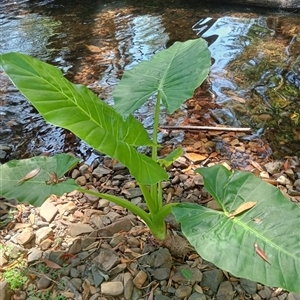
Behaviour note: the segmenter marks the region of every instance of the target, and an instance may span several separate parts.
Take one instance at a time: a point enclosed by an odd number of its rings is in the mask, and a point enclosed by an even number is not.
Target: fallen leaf
[[[43,259],[45,258],[41,259],[41,261],[43,261],[47,266],[48,267],[51,269],[61,269],[62,267],[55,263],[47,259]]]
[[[233,218],[237,215],[250,209],[255,206],[257,202],[251,201],[247,202],[246,202],[241,205],[232,213],[230,213],[229,217],[232,218]]]
[[[39,168],[37,168],[33,170],[28,173],[16,183],[18,184],[23,183],[23,182],[28,180],[34,177],[39,173],[41,169]]]
[[[86,279],[84,283],[83,284],[83,290],[82,299],[85,300],[87,299],[90,293],[91,287],[91,286],[88,280]]]
[[[252,160],[250,160],[251,165],[257,169],[261,172],[263,172],[264,171],[262,167],[256,162]]]

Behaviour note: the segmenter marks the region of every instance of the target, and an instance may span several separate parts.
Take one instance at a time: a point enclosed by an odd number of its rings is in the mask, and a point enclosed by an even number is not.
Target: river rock
[[[185,298],[190,296],[192,291],[192,286],[188,285],[181,285],[176,289],[175,296],[181,299]]]
[[[241,278],[240,280],[240,284],[241,286],[248,294],[253,295],[255,292],[256,294],[257,287],[257,283],[248,279]]]
[[[207,287],[214,293],[216,293],[221,282],[223,278],[223,273],[221,270],[217,269],[208,271],[202,273],[203,275],[202,281],[201,281],[200,285],[203,287]]]
[[[233,289],[232,284],[228,281],[223,281],[220,285],[218,289],[217,295],[216,296],[217,300],[229,300],[233,299],[233,298],[235,291]]]
[[[137,274],[133,280],[133,284],[139,289],[141,289],[146,281],[147,279],[147,273],[142,270],[140,270]]]
[[[189,300],[206,300],[206,296],[203,294],[197,293],[199,292],[195,292],[193,293],[192,293],[188,299]]]
[[[133,289],[134,285],[133,283],[133,279],[132,275],[128,272],[126,272],[123,277],[124,287],[124,296],[125,300],[131,300],[132,298]]]
[[[38,290],[43,289],[45,289],[49,287],[51,283],[51,281],[48,277],[42,276],[41,276],[39,280],[37,282],[37,288]]]
[[[103,282],[101,285],[101,293],[105,295],[112,296],[118,296],[122,294],[124,289],[123,284],[122,282],[118,281],[115,281],[111,282]]]

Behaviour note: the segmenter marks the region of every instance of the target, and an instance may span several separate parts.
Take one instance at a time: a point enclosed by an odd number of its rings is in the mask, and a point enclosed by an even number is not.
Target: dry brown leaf
[[[246,202],[241,205],[232,213],[230,213],[230,217],[232,218],[237,215],[250,209],[255,206],[257,202],[251,201],[247,202]]]
[[[51,269],[61,269],[62,267],[55,263],[47,259],[44,258],[40,260],[43,261],[47,266],[48,267]]]
[[[261,172],[263,172],[264,171],[262,167],[261,168],[260,164],[252,160],[250,160],[251,165],[257,169]]]
[[[37,168],[33,170],[28,173],[22,178],[16,183],[18,184],[23,183],[23,182],[28,180],[34,177],[40,172],[41,168]]]
[[[91,286],[88,280],[86,279],[84,283],[83,284],[83,289],[82,300],[86,300],[88,297],[90,293],[91,287]]]

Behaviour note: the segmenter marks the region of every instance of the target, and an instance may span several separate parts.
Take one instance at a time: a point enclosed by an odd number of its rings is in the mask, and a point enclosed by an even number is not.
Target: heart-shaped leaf
[[[134,147],[139,146],[152,145],[153,143],[149,138],[148,134],[140,122],[130,115],[126,121],[111,107],[101,100],[91,91],[83,85],[75,85],[64,78],[60,70],[55,67],[23,54],[15,53],[0,54],[0,64],[14,84],[48,122],[69,130],[87,143],[95,149],[108,155],[118,160],[129,168],[132,175],[140,182],[144,184],[153,184],[168,178],[167,174],[164,169],[149,157],[138,152]]]
[[[49,180],[49,174],[55,172],[60,179],[64,174],[78,164],[78,159],[66,154],[59,154],[52,157],[40,156],[22,160],[13,160],[0,166],[1,185],[0,186],[0,195],[8,199],[16,199],[20,202],[24,202],[29,203],[35,206],[41,206],[44,201],[51,195],[54,194],[59,196],[77,189],[78,187],[74,180],[70,179],[61,181],[55,184],[49,184],[45,183]],[[37,168],[40,171],[32,177],[22,181],[25,176]]]
[[[179,108],[182,103],[193,96],[194,91],[206,78],[209,72],[211,63],[210,54],[206,41],[200,38],[196,40],[189,40],[185,42],[175,42],[169,49],[159,52],[149,61],[145,61],[136,66],[132,69],[125,72],[119,84],[113,93],[116,109],[120,114],[126,118],[148,100],[150,96],[157,92],[160,94],[163,103],[167,109],[168,113],[172,113]]]
[[[222,166],[218,165],[210,168],[201,168],[196,171],[203,176],[205,187],[224,211],[217,211],[195,204],[181,204],[172,208],[175,217],[182,225],[182,231],[199,254],[205,259],[213,263],[220,268],[229,272],[238,277],[246,278],[257,281],[269,286],[277,286],[293,292],[300,293],[300,210],[298,206],[285,198],[277,188],[267,183],[250,173],[237,171],[232,173]],[[234,212],[246,202],[257,202],[248,209],[232,217],[230,212]],[[264,253],[268,262],[263,257]],[[259,218],[260,222],[255,221]]]

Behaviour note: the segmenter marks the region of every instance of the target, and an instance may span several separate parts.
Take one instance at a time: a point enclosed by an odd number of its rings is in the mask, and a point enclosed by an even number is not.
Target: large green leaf
[[[215,211],[196,204],[183,204],[175,206],[172,210],[176,218],[182,225],[182,231],[199,254],[205,259],[212,262],[221,269],[228,271],[236,276],[260,282],[269,286],[277,286],[298,293],[300,292],[300,210],[298,206],[287,200],[277,188],[256,177],[251,173],[236,171],[232,173],[222,166],[218,165],[210,168],[204,168],[196,170],[204,177],[204,186],[223,209],[223,211]],[[257,202],[255,206],[230,219],[230,214],[244,203],[249,202]],[[255,242],[266,255],[270,264],[262,259],[255,251]]]
[[[41,206],[44,201],[51,195],[54,194],[60,196],[67,192],[69,192],[77,189],[78,187],[74,180],[70,179],[55,184],[45,183],[49,181],[49,174],[51,175],[56,172],[58,179],[75,166],[76,166],[79,160],[78,159],[66,154],[60,154],[50,157],[40,156],[22,160],[13,160],[0,166],[0,175],[1,179],[0,190],[0,195],[8,199],[16,199],[20,202],[26,202],[36,206]],[[36,169],[41,169],[34,177],[28,178],[28,180],[22,181],[21,179],[25,177],[27,174]]]
[[[113,93],[116,110],[125,117],[129,115],[137,109],[148,100],[150,96],[158,91],[166,108],[168,113],[172,113],[179,108],[182,103],[193,96],[194,91],[206,78],[209,72],[211,63],[210,56],[206,41],[200,38],[196,40],[190,40],[182,43],[177,41],[168,49],[158,53],[149,61],[145,61],[136,66],[132,69],[125,72],[121,81]]]
[[[131,116],[126,121],[111,107],[101,100],[93,93],[83,85],[75,85],[64,78],[60,70],[48,64],[42,62],[29,56],[17,53],[8,53],[0,56],[1,65],[12,81],[21,92],[33,105],[49,123],[68,129],[95,149],[108,155],[118,160],[128,167],[132,175],[140,182],[144,184],[153,184],[167,178],[167,172],[150,158],[136,151],[134,146],[147,145],[151,145],[152,143],[141,123]]]

